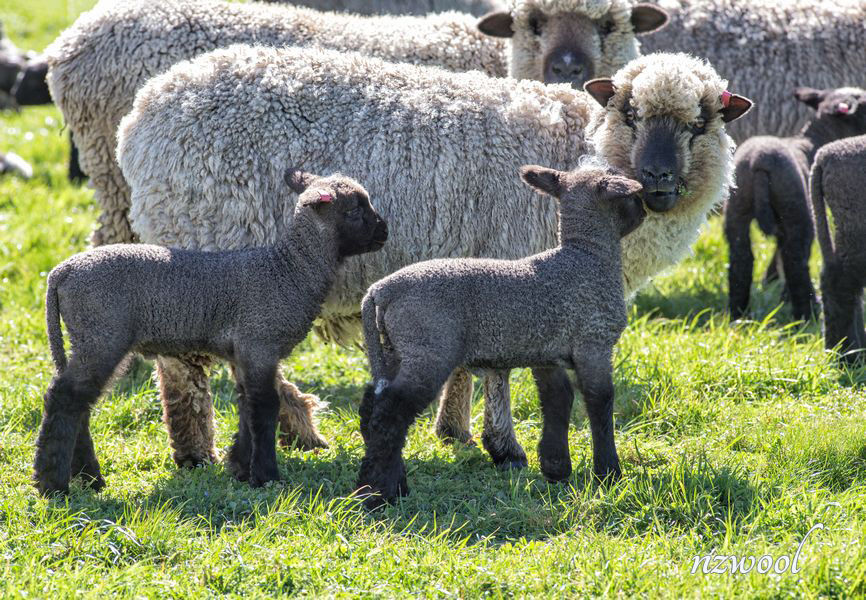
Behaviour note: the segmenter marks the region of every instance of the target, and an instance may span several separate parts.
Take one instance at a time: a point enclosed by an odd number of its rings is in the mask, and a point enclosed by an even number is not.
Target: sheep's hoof
[[[94,475],[87,473],[82,473],[81,478],[82,484],[95,492],[101,491],[106,485],[104,478],[100,474]]]
[[[69,491],[69,486],[67,482],[63,484],[53,481],[48,481],[47,478],[41,477],[34,475],[34,484],[40,495],[47,498],[60,497],[68,495]]]
[[[610,485],[621,479],[621,469],[618,460],[614,465],[606,467],[594,469],[594,476],[596,480],[600,482],[601,485]]]
[[[298,436],[279,434],[279,443],[281,447],[288,449],[295,447],[302,451],[309,451],[321,449],[328,449],[329,445],[323,437],[316,433],[314,437],[302,438]]]
[[[517,471],[525,469],[528,467],[528,462],[525,457],[522,459],[512,460],[508,460],[504,462],[500,463],[494,463],[495,467],[500,470],[504,471],[508,471],[512,470]]]
[[[515,442],[509,444],[510,440],[504,444],[500,443],[495,443],[493,436],[488,436],[482,435],[482,444],[490,456],[496,468],[503,470],[518,470],[528,468],[528,461],[525,453],[521,447]]]
[[[248,482],[251,487],[256,488],[262,487],[271,482],[280,482],[281,480],[278,472],[271,472],[260,473],[252,472],[249,476]]]
[[[179,468],[192,469],[199,467],[207,466],[218,462],[217,456],[213,453],[210,452],[203,455],[194,453],[184,454],[175,453],[173,458],[175,463]]]
[[[451,424],[437,423],[435,429],[436,436],[446,444],[452,444],[456,442],[468,445],[477,445],[474,440],[470,431],[457,428]]]

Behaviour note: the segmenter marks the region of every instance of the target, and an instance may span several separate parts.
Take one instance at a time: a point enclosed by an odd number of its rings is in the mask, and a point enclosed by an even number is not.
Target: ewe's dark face
[[[794,90],[794,97],[816,111],[815,120],[819,122],[829,136],[835,139],[860,135],[866,133],[866,90],[858,88],[843,88],[822,90],[804,87]]]
[[[578,89],[588,80],[598,75],[611,73],[638,54],[633,34],[654,31],[667,24],[667,15],[660,8],[651,5],[637,4],[630,13],[624,8],[589,11],[584,0],[527,0],[518,4],[513,12],[493,12],[481,18],[477,25],[481,32],[491,36],[513,38],[511,74],[514,78],[539,80],[545,83],[566,83]],[[616,56],[618,64],[610,64],[610,56]]]
[[[710,186],[720,186],[725,176],[722,165],[730,159],[727,154],[729,141],[724,130],[724,123],[736,119],[747,111],[752,103],[747,99],[718,90],[715,84],[707,85],[696,76],[682,90],[669,84],[666,89],[656,83],[661,80],[668,82],[679,80],[674,75],[657,77],[650,72],[644,82],[638,77],[628,86],[619,91],[610,79],[600,79],[587,83],[586,89],[599,103],[606,107],[605,130],[600,149],[602,155],[639,181],[643,187],[642,197],[648,208],[655,212],[667,212],[677,207],[691,194],[701,194]]]
[[[338,254],[343,258],[382,249],[388,237],[387,224],[373,208],[366,190],[352,179],[339,175],[320,177],[295,169],[290,169],[285,172],[284,179],[291,189],[300,195],[297,210],[311,208],[322,221],[335,231],[338,242]]]

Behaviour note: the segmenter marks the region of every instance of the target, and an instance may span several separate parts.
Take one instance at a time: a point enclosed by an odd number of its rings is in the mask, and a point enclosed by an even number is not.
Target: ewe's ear
[[[794,97],[799,101],[816,110],[820,104],[826,97],[827,93],[825,90],[821,90],[809,87],[799,87],[794,90]]]
[[[562,176],[565,174],[556,170],[535,165],[527,165],[520,168],[520,175],[523,181],[538,191],[558,198],[562,191]]]
[[[722,116],[722,120],[726,123],[733,121],[743,116],[750,110],[753,105],[752,101],[745,97],[725,91],[722,94],[722,101],[723,107],[720,112]]]
[[[636,34],[641,34],[656,31],[666,26],[669,21],[668,13],[656,5],[640,3],[634,6],[632,10],[631,22]]]
[[[313,181],[319,178],[314,175],[295,168],[288,168],[284,174],[284,182],[295,192],[300,194],[306,190]]]
[[[513,37],[513,18],[509,11],[493,11],[480,17],[476,25],[478,30],[482,33],[493,37],[508,38]]]
[[[584,85],[584,91],[588,93],[603,107],[607,106],[608,103],[615,93],[616,89],[611,79],[603,78],[589,80]]]

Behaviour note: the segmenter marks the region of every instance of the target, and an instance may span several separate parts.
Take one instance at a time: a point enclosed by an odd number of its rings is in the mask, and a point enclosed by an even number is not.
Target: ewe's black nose
[[[667,187],[673,184],[675,176],[673,170],[660,167],[649,166],[651,167],[644,167],[641,171],[641,177],[646,183],[653,184],[659,187]]]
[[[574,51],[566,50],[551,53],[548,58],[545,73],[545,83],[570,83],[573,87],[582,89],[582,86],[591,76],[590,70],[584,58]]]

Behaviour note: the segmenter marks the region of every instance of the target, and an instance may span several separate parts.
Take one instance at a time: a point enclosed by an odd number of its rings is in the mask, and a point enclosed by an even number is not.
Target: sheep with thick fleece
[[[263,1],[304,6],[323,11],[338,11],[364,15],[414,15],[418,16],[434,13],[453,11],[465,12],[478,16],[486,14],[500,7],[501,3],[495,0],[265,0]]]
[[[814,228],[808,200],[808,177],[813,158],[821,146],[838,139],[866,133],[866,109],[860,106],[866,99],[866,91],[858,88],[819,90],[812,88],[796,88],[794,97],[817,112],[799,135],[786,138],[771,136],[757,136],[740,145],[734,156],[736,185],[725,207],[724,231],[729,247],[729,305],[732,319],[741,319],[748,306],[753,275],[753,259],[750,236],[751,221],[756,220],[764,234],[776,236],[777,247],[764,280],[768,281],[783,276],[786,294],[790,299],[794,319],[803,320],[819,315],[820,307],[810,277],[808,263],[814,236]]]
[[[83,15],[47,49],[51,92],[74,136],[83,169],[89,175],[101,213],[93,244],[133,241],[128,222],[128,187],[114,162],[115,134],[121,118],[131,109],[135,93],[151,77],[168,69],[171,65],[213,49],[243,42],[283,47],[316,45],[343,51],[358,51],[392,61],[433,65],[456,71],[480,70],[490,75],[549,81],[573,81],[580,85],[592,76],[609,76],[640,53],[635,35],[664,25],[666,17],[659,9],[645,5],[632,6],[629,0],[517,0],[510,12],[498,13],[499,20],[477,22],[471,15],[451,12],[423,17],[364,17],[288,6],[232,3],[210,0],[135,0],[121,3],[105,0]]]
[[[46,316],[51,352],[58,372],[47,391],[34,464],[34,479],[41,494],[66,493],[71,475],[84,474],[89,485],[99,490],[104,484],[89,431],[89,410],[118,366],[130,352],[173,355],[204,353],[231,361],[239,394],[239,427],[227,461],[235,477],[256,487],[278,478],[274,438],[279,407],[276,385],[277,364],[307,335],[344,258],[380,249],[387,239],[387,226],[372,207],[366,192],[357,182],[339,175],[319,177],[293,169],[286,172],[286,183],[299,194],[290,228],[273,246],[211,253],[140,244],[106,245],[75,255],[50,271],[46,296]],[[67,362],[60,325],[61,319],[66,323],[72,354]],[[289,204],[287,189],[277,200]]]
[[[866,27],[866,3],[860,0],[658,0],[657,4],[670,14],[670,23],[663,31],[644,39],[643,52],[686,52],[706,59],[729,78],[730,85],[755,101],[755,114],[731,127],[730,135],[739,143],[755,135],[793,136],[799,132],[810,116],[808,108],[788,102],[789,91],[797,87],[808,86],[825,89],[862,84],[866,70]]]
[[[816,155],[810,178],[812,207],[815,219],[816,232],[824,263],[821,274],[821,286],[824,309],[824,334],[826,347],[831,350],[841,343],[842,361],[866,363],[866,333],[864,329],[863,290],[866,285],[866,200],[863,195],[866,188],[866,134],[836,141],[823,146]],[[836,232],[831,235],[827,217],[827,206],[832,212]]]
[[[527,160],[564,170],[593,150],[630,176],[640,175],[651,212],[645,225],[623,240],[625,289],[629,295],[653,275],[678,261],[688,251],[709,211],[721,204],[730,182],[732,145],[723,125],[748,110],[748,100],[725,93],[725,82],[705,62],[683,55],[652,55],[632,61],[611,80],[596,80],[587,85],[595,98],[566,86],[491,78],[478,73],[457,74],[330,51],[233,46],[175,66],[167,73],[151,80],[138,94],[133,109],[119,127],[118,159],[132,190],[131,220],[137,233],[147,242],[185,247],[234,248],[268,243],[287,226],[292,215],[271,199],[280,179],[272,165],[289,160],[316,171],[338,170],[362,178],[392,227],[392,240],[385,252],[350,261],[324,308],[323,327],[334,337],[348,337],[357,331],[360,301],[369,284],[408,264],[432,258],[465,256],[518,258],[555,245],[555,214],[551,207],[539,207],[514,174]],[[507,377],[488,387],[488,418],[483,441],[497,464],[526,463],[511,426]],[[469,379],[462,370],[448,385],[436,430],[468,439]]]
[[[559,246],[523,259],[511,260],[468,258],[438,259],[409,265],[372,285],[362,303],[364,335],[373,382],[368,386],[360,409],[362,434],[367,445],[357,485],[371,495],[367,504],[373,506],[408,492],[401,453],[411,423],[434,398],[456,367],[506,370],[517,367],[531,367],[538,387],[544,421],[538,449],[542,472],[551,482],[566,479],[572,474],[567,435],[573,398],[571,386],[558,367],[574,369],[586,404],[592,430],[594,473],[601,478],[620,476],[620,467],[614,442],[612,360],[613,349],[627,323],[622,276],[620,239],[638,227],[646,216],[639,183],[597,166],[588,166],[568,173],[537,166],[522,167],[521,176],[530,187],[559,200]]]

